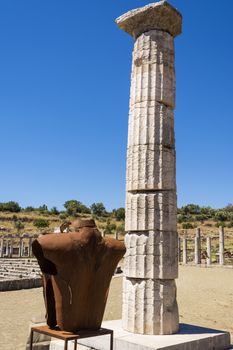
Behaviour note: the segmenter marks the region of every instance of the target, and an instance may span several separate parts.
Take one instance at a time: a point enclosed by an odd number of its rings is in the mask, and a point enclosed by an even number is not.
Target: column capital
[[[156,30],[166,31],[174,37],[182,33],[182,15],[174,7],[170,5],[167,1],[163,0],[158,2],[149,4],[141,8],[135,9],[128,12],[124,14],[116,19],[116,23],[118,27],[126,32],[135,38],[139,37],[143,33],[147,32],[151,30]]]

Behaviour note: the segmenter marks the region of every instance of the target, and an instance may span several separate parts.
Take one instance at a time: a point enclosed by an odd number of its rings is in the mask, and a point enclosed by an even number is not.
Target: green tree
[[[225,211],[233,213],[233,204],[231,203],[229,203],[224,209]]]
[[[116,219],[120,221],[123,221],[125,218],[125,208],[122,207],[114,210],[113,209],[113,213]]]
[[[215,215],[215,220],[218,221],[222,222],[227,221],[229,216],[228,213],[222,210],[220,210],[216,212]]]
[[[50,211],[51,214],[54,215],[59,215],[60,213],[56,207],[52,207]]]
[[[69,200],[64,203],[64,207],[66,208],[68,215],[75,216],[80,213],[84,213],[89,214],[91,213],[90,209],[81,202],[76,200]]]
[[[38,208],[38,211],[43,214],[46,213],[48,213],[48,209],[47,205],[44,204]]]
[[[30,212],[35,210],[35,208],[31,206],[28,206],[24,208],[25,213],[26,212]]]
[[[0,203],[0,211],[4,211],[15,212],[13,213],[19,212],[21,211],[21,207],[20,206],[17,202],[12,201],[8,201],[10,202]]]
[[[187,214],[185,215],[189,214],[193,215],[194,214],[200,214],[201,210],[200,206],[195,204],[189,204],[187,205],[182,207],[180,210],[182,214]]]
[[[91,211],[93,215],[102,216],[106,214],[106,210],[104,205],[101,201],[100,203],[94,203],[90,206],[91,210]]]

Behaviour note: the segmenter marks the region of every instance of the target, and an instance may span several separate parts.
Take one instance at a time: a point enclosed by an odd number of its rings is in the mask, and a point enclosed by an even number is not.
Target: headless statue
[[[35,240],[32,245],[33,252],[37,259],[43,274],[43,283],[45,304],[47,313],[47,324],[52,328],[57,326],[62,330],[72,332],[86,329],[93,330],[100,329],[108,294],[110,282],[118,263],[125,253],[125,248],[124,243],[111,238],[103,238],[97,228],[95,224],[94,220],[82,220],[78,219],[71,225],[76,232],[62,233],[58,234],[54,233],[42,236]]]

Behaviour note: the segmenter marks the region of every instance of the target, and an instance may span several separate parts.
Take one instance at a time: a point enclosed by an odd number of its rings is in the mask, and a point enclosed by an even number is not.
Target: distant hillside
[[[0,234],[15,233],[21,233],[51,232],[65,222],[74,220],[78,217],[94,217],[100,230],[105,231],[110,234],[116,231],[124,233],[124,224],[125,212],[124,208],[115,209],[111,212],[107,212],[103,203],[94,203],[89,207],[76,200],[69,200],[64,203],[64,210],[60,211],[55,207],[49,209],[45,204],[38,208],[29,207],[23,208],[16,202],[0,203]],[[214,209],[210,207],[204,207],[194,204],[190,204],[178,209],[177,213],[178,231],[183,235],[187,230],[190,235],[195,235],[195,227],[200,227],[204,234],[210,234],[217,231],[219,226],[226,226],[226,231],[233,234],[233,205],[230,204],[223,208],[219,209]]]

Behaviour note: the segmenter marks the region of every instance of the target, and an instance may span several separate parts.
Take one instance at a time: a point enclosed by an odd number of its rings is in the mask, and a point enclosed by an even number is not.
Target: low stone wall
[[[36,259],[32,259],[18,258],[19,259],[11,258],[12,259],[4,258],[0,258],[0,291],[8,291],[33,288],[39,287],[42,285],[41,280],[40,274],[40,269]]]
[[[23,289],[27,289],[41,287],[42,285],[41,278],[36,278],[32,279],[28,278],[29,279],[13,279],[0,281],[0,291],[10,291]]]

